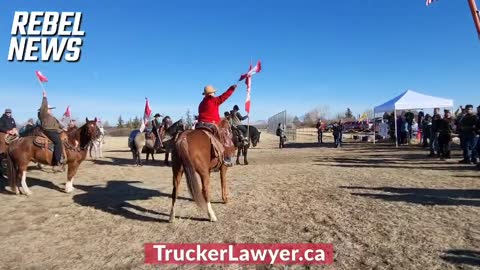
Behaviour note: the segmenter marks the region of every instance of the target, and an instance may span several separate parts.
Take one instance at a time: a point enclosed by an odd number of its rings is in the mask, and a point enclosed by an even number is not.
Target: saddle
[[[8,145],[14,141],[18,140],[19,138],[19,136],[18,135],[14,135],[6,134],[5,138],[4,139],[5,143]]]
[[[54,145],[52,141],[42,133],[41,136],[36,136],[34,140],[33,139],[33,144],[37,147],[44,149],[45,151],[49,151],[53,152],[54,150]],[[60,138],[63,144],[63,155],[65,158],[67,157],[66,152],[66,148],[72,148],[68,142],[68,138],[67,133],[63,132],[60,134]]]

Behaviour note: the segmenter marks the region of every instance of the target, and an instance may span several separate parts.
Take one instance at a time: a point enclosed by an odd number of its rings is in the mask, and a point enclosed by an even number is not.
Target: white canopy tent
[[[411,90],[408,90],[386,102],[374,108],[374,116],[380,113],[390,112],[393,111],[394,113],[395,129],[395,135],[397,132],[397,116],[396,111],[399,110],[420,109],[443,108],[453,108],[453,100],[437,97],[422,94]],[[374,144],[375,142],[375,120],[374,122]],[[396,140],[396,145],[398,148],[398,140]]]

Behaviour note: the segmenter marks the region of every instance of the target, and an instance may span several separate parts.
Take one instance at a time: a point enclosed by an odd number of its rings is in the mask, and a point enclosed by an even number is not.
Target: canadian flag
[[[40,71],[36,71],[35,73],[40,82],[48,82],[48,81],[47,77],[43,75]]]
[[[247,88],[247,95],[245,105],[245,111],[248,113],[250,113],[250,107],[251,103],[250,99],[251,85],[251,76],[261,71],[261,63],[259,60],[256,65],[253,68],[251,64],[247,73],[241,75],[239,81],[241,81],[245,79],[245,81]]]
[[[149,104],[148,98],[145,98],[146,100],[145,108],[144,113],[144,122],[148,121],[151,115],[152,111]]]
[[[64,112],[63,117],[67,118],[71,117],[71,115],[70,106],[67,106],[65,113]]]

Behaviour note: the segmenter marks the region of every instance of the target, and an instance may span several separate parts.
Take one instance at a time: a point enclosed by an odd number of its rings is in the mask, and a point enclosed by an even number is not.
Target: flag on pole
[[[426,6],[428,6],[434,2],[436,0],[426,0]]]
[[[48,82],[48,81],[47,77],[43,75],[40,71],[36,71],[35,73],[37,77],[40,82]]]
[[[152,111],[149,104],[148,98],[145,98],[146,100],[144,114],[144,122],[148,121],[151,115]]]
[[[71,116],[70,106],[67,106],[65,113],[64,112],[63,117],[68,118],[72,117]]]
[[[259,60],[256,65],[253,68],[251,64],[247,73],[241,75],[239,81],[245,80],[245,81],[247,88],[247,95],[245,105],[245,110],[249,115],[250,111],[250,107],[251,103],[250,99],[251,87],[251,76],[261,71],[261,63]]]

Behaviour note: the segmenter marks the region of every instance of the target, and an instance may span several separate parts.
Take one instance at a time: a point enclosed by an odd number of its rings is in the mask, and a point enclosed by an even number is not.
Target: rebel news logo
[[[63,60],[70,62],[76,62],[80,60],[85,31],[81,30],[82,12],[36,12],[16,11],[12,23],[10,45],[8,55],[8,61],[20,61],[33,62],[42,61],[46,62],[50,61],[59,62]]]

